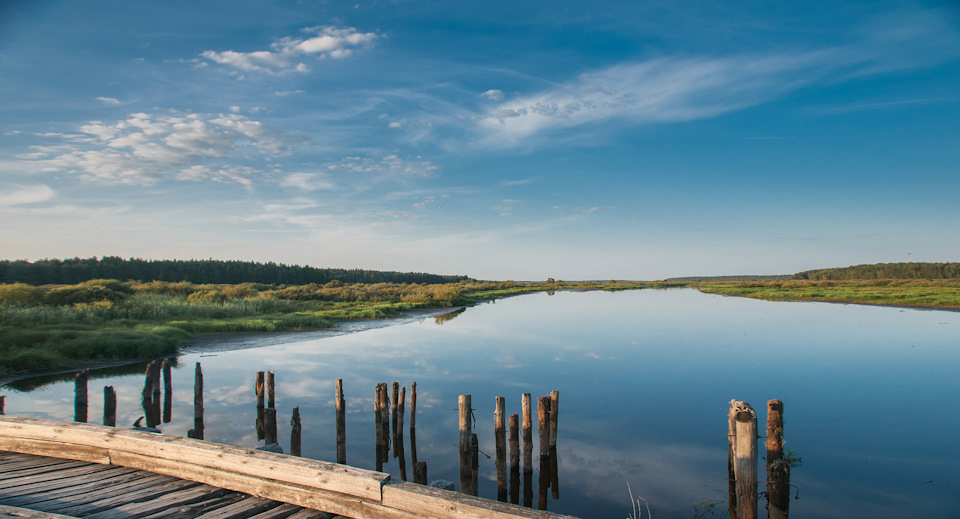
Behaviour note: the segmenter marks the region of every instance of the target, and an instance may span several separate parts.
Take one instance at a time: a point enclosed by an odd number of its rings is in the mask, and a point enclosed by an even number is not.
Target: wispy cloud
[[[120,104],[120,102],[117,98],[109,97],[97,97],[96,100],[104,103],[109,104],[115,105]]]
[[[881,21],[863,30],[858,41],[847,45],[804,51],[717,57],[663,57],[635,63],[625,63],[582,75],[559,86],[500,104],[483,113],[476,121],[484,144],[505,147],[520,145],[538,134],[614,121],[638,124],[679,122],[712,117],[766,102],[816,82],[825,83],[849,81],[857,78],[942,63],[960,57],[960,37],[932,13],[919,13],[898,24]]]
[[[310,71],[309,65],[300,60],[305,57],[343,59],[353,55],[356,51],[373,45],[381,36],[375,33],[362,33],[351,27],[320,26],[303,29],[303,33],[314,36],[302,37],[284,37],[271,44],[270,49],[250,52],[239,52],[231,50],[219,51],[208,50],[201,53],[201,57],[216,63],[247,72],[258,72],[272,74],[305,73]]]
[[[8,186],[0,192],[0,207],[18,206],[47,201],[54,197],[55,193],[48,185],[33,185],[29,186],[17,185],[13,186]]]
[[[237,163],[283,154],[288,150],[284,135],[267,129],[262,123],[237,114],[218,114],[158,115],[136,113],[123,120],[110,123],[96,121],[80,126],[77,133],[47,135],[62,142],[53,146],[35,146],[20,158],[47,172],[71,172],[85,179],[107,182],[151,184],[164,179],[193,180],[210,180],[250,185],[250,177],[259,170]]]

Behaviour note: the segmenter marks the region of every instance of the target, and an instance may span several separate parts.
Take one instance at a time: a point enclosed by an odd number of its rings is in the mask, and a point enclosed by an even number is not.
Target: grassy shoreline
[[[75,285],[50,285],[0,284],[0,378],[100,364],[173,356],[187,339],[208,333],[267,333],[324,330],[342,321],[391,318],[412,310],[472,305],[482,301],[541,291],[597,290],[614,291],[654,288],[689,287],[708,293],[781,301],[812,301],[960,311],[960,280],[909,280],[832,281],[782,280],[723,282],[678,282],[569,282],[549,280],[545,282],[463,282],[442,284],[338,283],[280,286],[246,283],[235,285],[201,285],[184,282],[122,282],[114,280],[93,280]]]
[[[234,332],[284,332],[322,330],[347,320],[380,319],[394,317],[411,310],[449,307],[537,291],[562,290],[623,290],[654,287],[655,283],[607,282],[548,282],[544,283],[486,282],[465,282],[441,284],[348,284],[338,283],[280,286],[245,283],[237,285],[197,285],[185,282],[176,283],[158,282],[142,283],[111,280],[93,280],[75,285],[34,286],[21,284],[0,285],[0,377],[53,371],[91,364],[172,356],[186,339],[202,334]]]
[[[701,292],[775,301],[805,301],[882,306],[937,310],[960,311],[960,280],[910,280],[809,281],[803,280],[717,283],[719,282],[690,283]]]

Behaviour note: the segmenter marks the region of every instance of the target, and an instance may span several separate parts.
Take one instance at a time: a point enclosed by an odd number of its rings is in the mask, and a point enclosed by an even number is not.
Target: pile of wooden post
[[[728,419],[729,448],[728,452],[729,512],[732,519],[756,519],[758,512],[758,430],[756,413],[748,403],[732,399]],[[766,449],[766,467],[767,473],[766,492],[768,517],[772,519],[787,519],[789,510],[790,480],[790,461],[783,458],[783,402],[775,399],[768,402]]]
[[[376,471],[382,471],[384,463],[388,461],[392,445],[393,455],[398,461],[400,477],[404,482],[408,480],[406,468],[406,453],[404,436],[406,397],[406,387],[401,388],[395,380],[392,384],[392,406],[389,386],[385,383],[377,384],[374,402],[376,441]],[[416,446],[416,381],[411,384],[410,407],[410,437],[413,478],[414,483],[427,485],[427,463],[418,460]],[[339,451],[339,434],[338,436],[338,453]]]
[[[508,443],[506,436],[505,409],[505,397],[499,396],[495,398],[494,431],[496,450],[495,464],[497,472],[497,500],[507,502],[509,485],[510,503],[520,504],[520,417],[516,414],[509,416],[509,464],[510,476],[508,485],[507,468]],[[559,391],[554,391],[548,396],[538,397],[537,402],[539,433],[539,465],[540,471],[538,509],[546,510],[548,490],[552,489],[552,498],[559,499],[557,448],[557,429],[559,405]],[[471,395],[459,395],[459,421],[460,481],[461,493],[477,496],[479,473],[479,449],[477,435],[474,431],[472,401]],[[523,451],[523,506],[532,507],[532,480],[533,467],[532,458],[532,402],[530,393],[523,393],[521,399]]]

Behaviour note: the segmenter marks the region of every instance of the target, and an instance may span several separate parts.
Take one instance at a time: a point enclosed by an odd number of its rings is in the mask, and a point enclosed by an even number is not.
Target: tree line
[[[470,281],[469,277],[461,275],[443,275],[414,272],[379,271],[359,269],[320,268],[306,266],[243,261],[203,260],[147,260],[136,258],[124,259],[113,255],[100,258],[43,259],[31,262],[23,260],[0,260],[0,283],[24,283],[32,285],[63,284],[75,284],[94,279],[105,279],[179,282],[184,281],[201,284],[225,284],[258,283],[273,285],[285,285],[324,284],[334,281],[346,283],[407,283],[434,284]]]
[[[886,263],[858,265],[840,268],[834,268],[811,270],[798,273],[792,277],[796,280],[861,280],[884,279],[960,279],[960,263],[954,262],[942,263],[902,262],[900,263]]]

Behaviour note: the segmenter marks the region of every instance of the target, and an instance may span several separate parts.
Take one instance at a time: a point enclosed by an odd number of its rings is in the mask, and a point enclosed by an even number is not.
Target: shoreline
[[[706,294],[718,295],[726,297],[738,297],[750,299],[777,302],[817,302],[833,304],[842,304],[894,308],[933,311],[937,311],[960,312],[960,307],[946,306],[934,306],[886,303],[882,302],[875,302],[837,299],[823,298],[800,298],[796,297],[784,298],[754,297],[750,295],[718,292],[705,291],[697,288],[699,292]]]
[[[17,381],[38,377],[46,377],[88,370],[92,371],[118,367],[147,362],[160,359],[176,358],[182,355],[225,352],[292,342],[298,342],[357,333],[369,330],[416,322],[425,318],[435,317],[463,310],[466,306],[408,310],[398,315],[382,319],[361,319],[336,322],[333,327],[315,330],[270,332],[211,332],[189,337],[177,346],[177,352],[166,356],[83,363],[60,369],[47,371],[19,373],[0,376],[0,388]],[[255,339],[257,344],[251,344]]]

